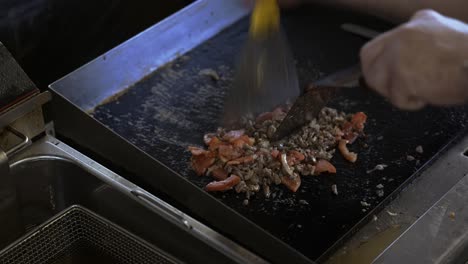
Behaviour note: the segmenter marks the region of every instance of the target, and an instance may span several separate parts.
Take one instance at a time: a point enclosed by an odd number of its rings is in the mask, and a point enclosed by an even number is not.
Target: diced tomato
[[[365,124],[367,120],[367,116],[366,114],[362,112],[358,112],[352,116],[351,122],[353,126],[354,129],[360,132],[364,129],[364,124]]]
[[[255,159],[256,158],[252,155],[248,156],[247,156],[236,158],[238,159],[231,160],[227,162],[227,165],[238,165],[240,164],[253,162]]]
[[[283,176],[282,179],[282,184],[284,184],[287,188],[293,192],[296,192],[300,186],[301,184],[301,179],[299,175],[295,176],[297,177],[292,178],[288,176]]]
[[[191,160],[193,169],[194,169],[197,174],[197,175],[201,176],[205,173],[207,169],[213,165],[215,161],[215,153],[211,152],[205,152],[204,154],[198,155],[194,155]]]
[[[222,143],[222,142],[218,137],[214,137],[210,140],[208,148],[212,151],[217,149]]]
[[[271,151],[271,155],[274,159],[278,158],[278,157],[280,153],[278,150],[275,149]]]
[[[224,180],[228,177],[228,173],[222,168],[219,167],[215,169],[211,172],[212,177],[217,180]]]
[[[323,172],[334,173],[336,173],[336,169],[329,161],[321,159],[321,160],[318,161],[315,166],[315,174],[317,174],[317,175]]]
[[[342,132],[345,133],[346,133],[352,130],[353,126],[354,125],[350,122],[346,121],[342,126]]]
[[[305,158],[305,156],[301,153],[297,151],[293,150],[288,153],[287,158],[288,165],[291,166],[301,163]]]
[[[355,132],[350,132],[346,134],[342,137],[342,138],[348,141],[349,144],[351,144],[358,138],[359,134]]]
[[[202,148],[193,146],[189,146],[188,148],[192,155],[196,156],[201,155],[210,152]]]
[[[346,140],[351,144],[352,143],[357,139],[358,135],[359,134],[354,131],[353,130],[354,125],[350,122],[345,122],[342,127],[342,131],[343,135],[342,138]]]
[[[234,146],[235,147],[241,148],[245,145],[253,146],[252,145],[254,144],[255,140],[254,138],[251,138],[246,135],[245,135],[240,136],[240,137],[230,141]]]
[[[210,192],[219,191],[225,191],[231,189],[238,184],[241,180],[242,179],[238,176],[236,175],[232,175],[230,176],[224,180],[220,181],[214,181],[206,185],[205,190]]]
[[[234,146],[228,145],[220,145],[218,148],[219,157],[222,161],[226,162],[230,160],[232,160],[238,158],[242,156],[242,151],[239,149],[232,147]]]

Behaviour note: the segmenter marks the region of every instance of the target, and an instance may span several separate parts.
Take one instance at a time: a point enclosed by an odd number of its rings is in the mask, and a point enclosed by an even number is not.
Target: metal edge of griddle
[[[466,129],[458,135],[444,151],[440,158],[431,163],[429,167],[421,173],[421,176],[416,178],[414,182],[405,189],[388,207],[392,210],[400,211],[408,216],[396,221],[399,225],[406,224],[406,228],[402,229],[400,234],[382,253],[390,247],[419,222],[442,201],[453,194],[453,190],[458,188],[466,183],[468,172],[468,158],[467,154],[468,146],[468,138]],[[457,251],[455,246],[446,252],[446,256],[454,257],[453,252]],[[408,218],[413,220],[408,222]],[[375,260],[379,260],[378,256]]]
[[[370,223],[373,216],[385,214],[384,209],[391,207],[393,208],[398,207],[403,197],[404,203],[414,202],[413,207],[419,210],[407,210],[406,213],[414,215],[417,218],[436,203],[439,199],[468,173],[468,157],[462,155],[468,146],[468,137],[466,137],[467,128],[459,133],[429,160],[415,172],[363,218],[330,247],[327,251],[322,254],[316,261],[323,264],[341,248],[346,245],[351,239],[359,237],[357,234]],[[438,191],[431,190],[431,193],[420,193],[419,182],[424,180],[435,183],[435,180],[442,180],[437,178],[438,171],[447,167],[446,163],[451,161],[458,162],[452,165],[462,167],[459,162],[467,163],[464,169],[465,173],[460,175],[443,176],[444,184],[436,184]],[[415,199],[413,192],[418,194],[425,195],[425,200],[423,205],[420,199]],[[405,195],[410,196],[410,198],[405,197]],[[458,170],[456,166],[454,170]]]
[[[196,186],[191,182],[146,153],[114,132],[70,102],[67,98],[52,91],[52,101],[46,105],[45,111],[48,122],[53,120],[59,139],[84,153],[88,156],[114,170],[128,180],[147,190],[154,195],[159,197],[181,211],[191,210],[188,214],[218,232],[247,250],[272,263],[315,263],[298,251],[274,236],[221,202],[208,193]],[[208,234],[203,234],[219,247],[222,242],[217,235],[212,237]],[[165,195],[169,197],[161,197],[160,194]],[[248,263],[258,263],[253,260]],[[160,192],[158,195],[154,191]]]
[[[468,212],[466,205],[468,201],[466,194],[468,191],[468,176],[465,176],[458,182],[439,200],[382,252],[374,261],[374,263],[394,263],[403,258],[405,262],[414,263],[465,263],[468,259],[468,252],[465,250],[468,245],[468,222],[466,221]]]
[[[96,107],[123,93],[134,84],[161,67],[207,40],[247,15],[249,11],[240,0],[198,0],[167,18],[130,39],[53,83],[49,87],[66,98],[86,112],[92,111]]]

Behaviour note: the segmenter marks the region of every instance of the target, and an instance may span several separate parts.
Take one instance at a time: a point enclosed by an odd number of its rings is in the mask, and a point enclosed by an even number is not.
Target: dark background
[[[194,1],[192,0],[141,0],[137,1],[115,0],[0,0],[0,40],[7,48],[38,87],[44,89],[51,83],[110,49],[121,43],[180,9]]]

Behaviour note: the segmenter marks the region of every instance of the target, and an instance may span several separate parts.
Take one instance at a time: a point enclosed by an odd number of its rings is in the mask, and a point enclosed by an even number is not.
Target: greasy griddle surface
[[[248,206],[243,206],[243,196],[231,191],[212,195],[314,260],[414,173],[462,130],[468,118],[465,109],[438,109],[430,108],[417,112],[402,112],[393,108],[380,97],[359,89],[350,89],[332,103],[334,107],[347,112],[365,111],[369,117],[366,128],[367,138],[361,139],[350,148],[359,153],[358,161],[354,164],[347,163],[337,154],[333,161],[339,172],[333,176],[303,177],[301,189],[294,194],[279,186],[275,188],[276,198],[267,200],[260,194],[253,198]],[[222,110],[224,97],[232,81],[234,59],[245,39],[247,24],[245,20],[231,27],[178,60],[139,82],[124,95],[115,101],[96,109],[94,116],[110,128],[200,187],[204,187],[211,179],[197,176],[189,169],[190,154],[185,149],[190,145],[203,145],[203,134],[216,130]],[[297,63],[301,82],[305,84],[323,75],[351,65],[357,61],[358,50],[365,40],[339,30],[340,23],[357,20],[345,14],[321,10],[315,13],[307,12],[285,17],[284,22]],[[218,82],[209,77],[199,75],[199,70],[211,67],[222,77]],[[381,163],[389,166],[384,170],[367,174],[366,171]],[[380,198],[376,193],[378,184],[383,184],[384,196]],[[339,196],[333,195],[330,190],[331,184],[337,184]],[[419,144],[425,151],[421,155],[414,151]],[[407,162],[406,155],[414,155],[417,160]],[[360,201],[366,201],[372,207],[363,207]]]

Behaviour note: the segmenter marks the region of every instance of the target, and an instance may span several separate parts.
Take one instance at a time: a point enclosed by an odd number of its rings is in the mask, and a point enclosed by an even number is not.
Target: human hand
[[[397,107],[408,110],[414,110],[419,109],[428,104],[433,105],[454,105],[466,102],[468,98],[468,25],[460,21],[449,18],[430,10],[416,12],[410,21],[380,36],[366,44],[361,50],[360,54],[363,74],[369,86],[390,100]]]

